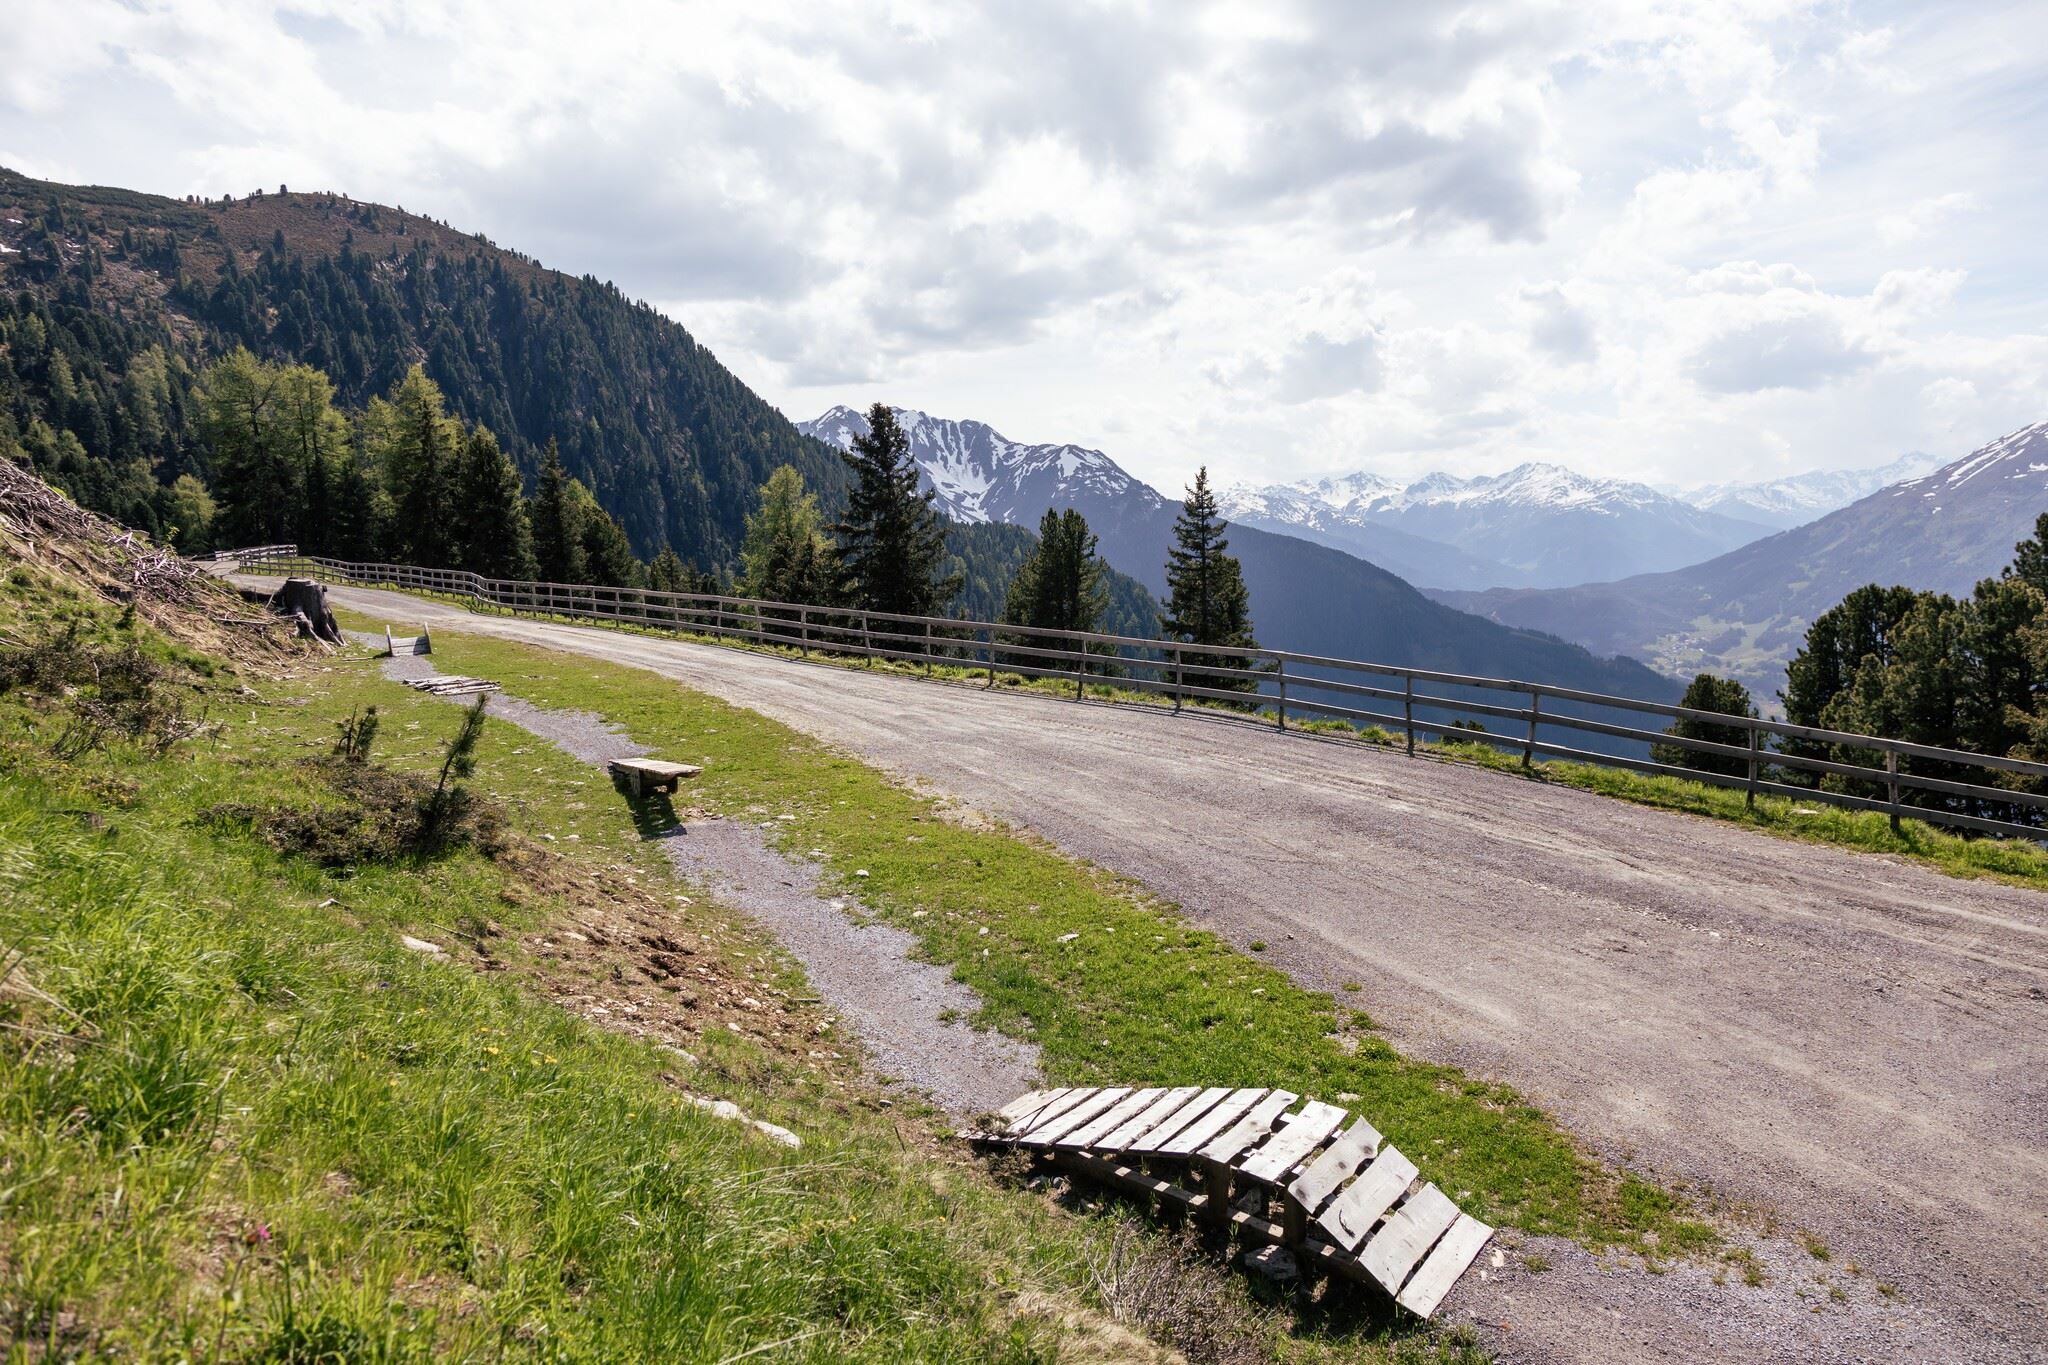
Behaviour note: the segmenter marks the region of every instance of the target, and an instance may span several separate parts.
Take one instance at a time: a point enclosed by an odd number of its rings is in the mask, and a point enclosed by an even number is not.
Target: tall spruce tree
[[[555,440],[549,440],[529,507],[529,519],[537,572],[542,580],[557,583],[585,583],[589,577],[581,520],[582,504],[570,494],[574,481],[565,472]]]
[[[534,557],[519,473],[488,429],[479,425],[467,435],[456,471],[453,540],[457,566],[492,578],[523,579],[533,576]]]
[[[1169,548],[1166,570],[1169,593],[1166,609],[1160,616],[1161,637],[1190,644],[1246,649],[1255,648],[1248,594],[1238,560],[1227,553],[1226,526],[1203,466],[1189,489],[1175,524],[1175,544]],[[1183,655],[1188,682],[1192,685],[1244,691],[1256,690],[1255,679],[1205,672],[1214,668],[1245,669],[1248,661],[1236,656],[1204,654],[1198,651]]]
[[[1105,564],[1098,552],[1098,540],[1079,511],[1071,508],[1060,511],[1048,509],[1040,519],[1038,544],[1013,577],[1006,596],[1002,617],[1003,623],[1047,629],[1096,631],[1108,602]]]
[[[391,530],[394,552],[410,563],[441,567],[452,562],[455,469],[462,437],[460,424],[446,414],[442,392],[421,366],[415,363],[394,388],[389,400],[391,416],[379,457],[394,501],[395,520]]]
[[[844,458],[853,475],[845,518],[833,526],[840,588],[849,604],[869,610],[912,615],[939,615],[952,602],[963,581],[960,575],[943,576],[947,553],[944,519],[934,506],[935,491],[918,492],[918,469],[910,454],[908,439],[887,404],[875,403],[868,414],[869,432],[855,438]]]

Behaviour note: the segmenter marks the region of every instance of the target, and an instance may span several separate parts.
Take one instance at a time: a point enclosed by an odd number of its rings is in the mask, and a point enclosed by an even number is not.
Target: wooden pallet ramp
[[[494,681],[459,675],[435,675],[430,677],[403,680],[408,687],[436,696],[461,696],[500,691],[501,685]]]
[[[1277,1249],[1291,1251],[1296,1267],[1374,1283],[1410,1312],[1429,1318],[1480,1253],[1494,1229],[1462,1211],[1367,1121],[1338,1106],[1262,1087],[1058,1087],[1032,1091],[1001,1107],[989,1129],[963,1135],[983,1147],[1018,1149],[1052,1165],[1200,1218],[1260,1249],[1256,1254],[1278,1263]]]

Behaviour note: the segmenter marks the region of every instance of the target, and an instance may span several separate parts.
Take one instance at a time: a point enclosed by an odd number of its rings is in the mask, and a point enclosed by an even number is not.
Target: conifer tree
[[[205,439],[212,454],[215,478],[214,490],[220,509],[217,534],[223,543],[246,545],[278,543],[290,539],[297,530],[298,511],[303,491],[303,469],[286,442],[280,417],[282,372],[259,361],[245,348],[238,347],[206,369],[200,387]]]
[[[1701,671],[1688,686],[1679,704],[1684,708],[1754,719],[1757,713],[1747,689],[1738,681]],[[1652,744],[1651,755],[1653,762],[1738,777],[1747,773],[1748,759],[1698,750],[1679,744]],[[1750,740],[1747,728],[1681,716],[1665,732],[1677,737],[1746,748]]]
[[[673,593],[684,593],[693,591],[694,577],[671,546],[664,546],[648,566],[648,587],[655,591]]]
[[[575,584],[589,581],[581,514],[581,504],[569,492],[574,482],[565,472],[555,440],[549,440],[528,512],[538,575],[543,581]]]
[[[817,604],[829,597],[829,552],[823,536],[816,498],[806,492],[801,475],[790,465],[779,466],[760,489],[758,509],[747,517],[745,537],[741,552],[743,571],[739,592],[744,596],[771,601]]]
[[[336,468],[331,503],[333,514],[325,541],[333,555],[351,561],[370,562],[383,560],[386,556],[385,530],[391,518],[390,496],[363,455],[352,450],[343,454]]]
[[[479,425],[466,436],[455,477],[455,510],[453,536],[456,565],[491,578],[525,579],[534,573],[532,542],[518,472],[488,429]]]
[[[911,615],[938,615],[960,591],[960,575],[941,576],[948,555],[944,520],[934,505],[935,490],[918,491],[918,469],[909,452],[909,441],[887,404],[875,403],[868,414],[869,431],[855,438],[844,458],[854,475],[844,519],[833,526],[840,588],[849,603],[868,610]]]
[[[1097,551],[1097,539],[1078,510],[1070,508],[1063,511],[1047,510],[1040,520],[1038,544],[1014,575],[1007,593],[1002,619],[1006,624],[1076,631],[1096,631],[1107,606],[1106,567]]]
[[[1238,560],[1227,553],[1226,524],[1221,518],[1203,466],[1188,493],[1175,524],[1175,544],[1169,548],[1166,570],[1169,594],[1166,610],[1159,619],[1163,638],[1199,645],[1255,649],[1248,595]],[[1199,672],[1211,668],[1246,669],[1248,662],[1241,657],[1194,652],[1184,655],[1191,685],[1239,690],[1256,690],[1253,679]]]
[[[644,569],[632,552],[630,541],[623,529],[597,502],[594,497],[578,480],[570,479],[567,495],[579,506],[574,520],[580,527],[587,582],[601,586],[634,587],[644,584]]]
[[[394,503],[393,552],[407,562],[435,567],[450,564],[453,552],[454,472],[461,440],[461,426],[446,415],[442,393],[420,365],[414,364],[395,387],[390,398],[393,419],[387,442],[378,453]]]

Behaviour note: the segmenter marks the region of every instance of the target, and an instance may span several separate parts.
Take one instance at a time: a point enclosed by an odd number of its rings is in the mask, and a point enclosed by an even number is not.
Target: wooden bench
[[[683,778],[696,776],[702,772],[700,766],[642,758],[617,758],[607,764],[610,774],[624,780],[631,795],[637,799],[650,791],[673,793]]]
[[[386,647],[386,655],[390,657],[405,657],[426,656],[432,653],[430,634],[427,628],[423,623],[421,634],[414,639],[394,638],[388,625],[385,629]]]

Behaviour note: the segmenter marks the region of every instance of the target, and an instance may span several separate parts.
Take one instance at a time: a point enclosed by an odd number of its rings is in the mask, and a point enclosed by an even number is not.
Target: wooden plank
[[[1126,1150],[1142,1153],[1160,1150],[1163,1145],[1210,1111],[1227,1097],[1237,1092],[1232,1087],[1211,1087],[1204,1090],[1144,1131],[1126,1142]]]
[[[1403,1203],[1359,1253],[1362,1266],[1391,1292],[1397,1292],[1409,1273],[1459,1216],[1457,1206],[1432,1183]]]
[[[1341,1136],[1322,1152],[1289,1187],[1288,1192],[1308,1213],[1316,1213],[1344,1183],[1375,1157],[1383,1137],[1369,1121],[1360,1118]]]
[[[1189,1155],[1237,1119],[1267,1093],[1264,1089],[1234,1089],[1207,1113],[1177,1134],[1155,1148],[1161,1155]]]
[[[1042,1123],[1019,1140],[1024,1144],[1034,1146],[1046,1146],[1118,1103],[1129,1093],[1129,1087],[1111,1087],[1096,1092],[1081,1103],[1062,1114]]]
[[[1289,1116],[1280,1129],[1261,1147],[1239,1162],[1238,1169],[1244,1177],[1267,1184],[1281,1184],[1293,1168],[1300,1163],[1340,1126],[1348,1115],[1345,1108],[1310,1099],[1299,1113]]]
[[[1020,1120],[1044,1107],[1051,1102],[1071,1092],[1069,1086],[1050,1089],[1033,1090],[1011,1101],[996,1112],[1006,1125],[1014,1126]]]
[[[1492,1233],[1493,1228],[1466,1214],[1460,1214],[1456,1222],[1437,1244],[1398,1295],[1397,1302],[1423,1318],[1429,1317],[1479,1253]]]
[[[1020,1139],[1035,1127],[1043,1124],[1076,1107],[1098,1091],[1096,1087],[1076,1087],[1068,1090],[1058,1098],[1047,1103],[1026,1116],[1026,1120],[1012,1124],[1007,1135],[1011,1139]]]
[[[1097,1145],[1106,1150],[1121,1150],[1127,1148],[1131,1142],[1159,1123],[1200,1093],[1201,1087],[1178,1087],[1166,1090],[1138,1113],[1101,1138]]]
[[[1054,1145],[1063,1148],[1090,1148],[1100,1145],[1100,1139],[1121,1126],[1157,1100],[1164,1092],[1162,1088],[1147,1088],[1133,1091],[1115,1105],[1057,1140]]]
[[[1383,1149],[1373,1163],[1319,1215],[1317,1222],[1347,1251],[1355,1249],[1383,1214],[1405,1191],[1417,1174],[1415,1165],[1396,1149],[1390,1146]]]
[[[1299,1098],[1293,1091],[1275,1090],[1263,1097],[1231,1128],[1202,1148],[1199,1154],[1202,1158],[1221,1164],[1231,1163],[1245,1150],[1269,1134],[1280,1117]]]

